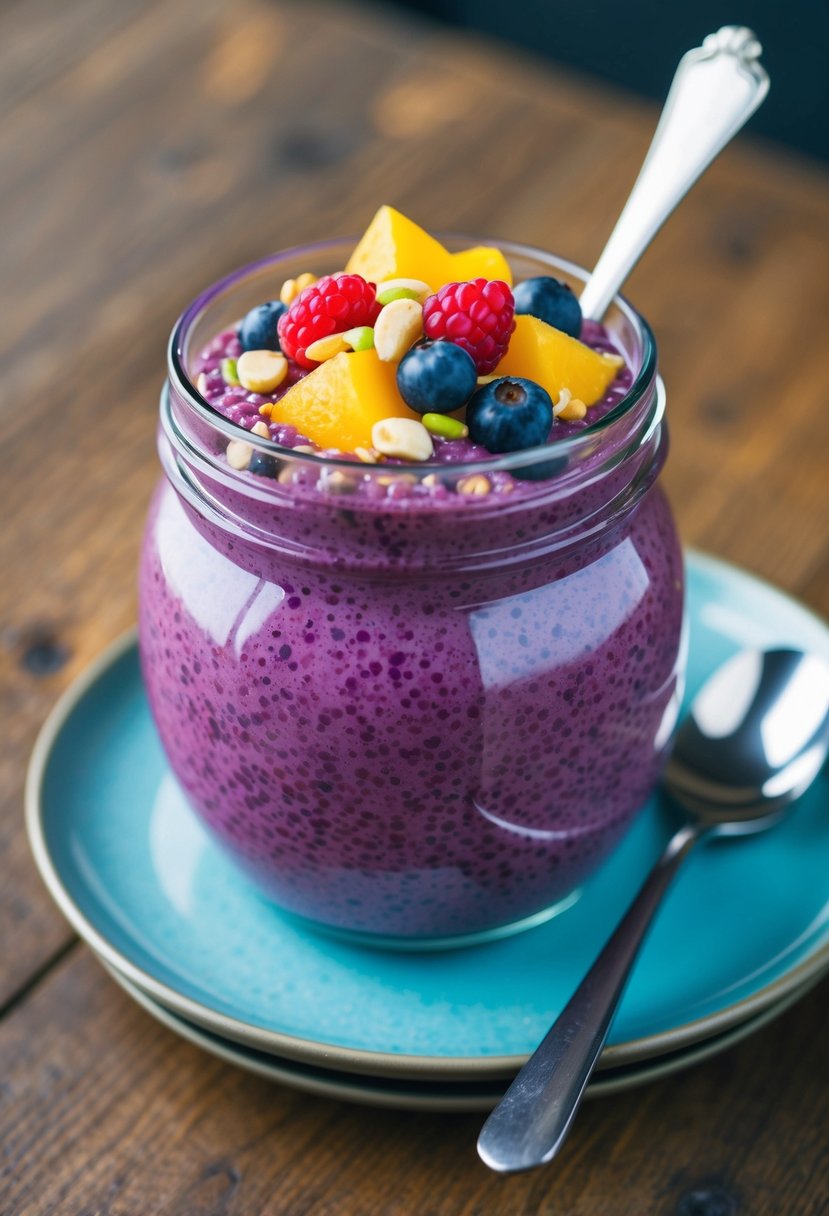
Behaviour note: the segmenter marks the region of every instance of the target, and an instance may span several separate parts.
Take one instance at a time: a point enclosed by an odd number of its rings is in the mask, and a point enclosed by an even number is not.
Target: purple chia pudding
[[[467,439],[440,441],[428,466],[361,464],[352,454],[308,451],[302,434],[271,421],[267,436],[249,433],[267,396],[236,391],[221,380],[220,359],[238,354],[234,322],[287,276],[343,264],[349,246],[335,242],[275,256],[208,289],[180,319],[170,344],[170,380],[163,393],[159,447],[165,473],[152,503],[142,555],[140,629],[143,670],[152,709],[169,761],[192,806],[224,847],[276,904],[321,926],[385,943],[426,943],[502,930],[542,914],[570,895],[616,845],[659,778],[682,690],[683,565],[671,514],[656,480],[666,457],[664,402],[651,332],[630,306],[618,299],[601,327],[587,322],[580,337],[595,349],[619,352],[626,365],[584,422],[557,423],[549,445],[495,457]],[[580,270],[538,251],[502,244],[517,280],[542,273],[581,282]],[[238,470],[227,461],[228,443],[250,441],[259,462]],[[459,478],[482,474],[489,482],[486,495],[459,493]]]

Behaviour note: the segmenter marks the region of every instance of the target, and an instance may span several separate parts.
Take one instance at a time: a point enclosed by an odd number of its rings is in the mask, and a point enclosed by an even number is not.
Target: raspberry
[[[359,326],[372,326],[382,307],[376,302],[376,287],[358,274],[344,274],[325,276],[304,289],[280,318],[278,324],[278,333],[282,351],[302,367],[312,369],[318,364],[305,356],[305,349],[318,339]]]
[[[427,338],[452,342],[466,350],[474,360],[478,375],[491,373],[506,353],[510,336],[515,328],[513,295],[509,286],[502,281],[479,278],[467,282],[446,284],[434,295],[427,298],[424,304],[424,331]]]

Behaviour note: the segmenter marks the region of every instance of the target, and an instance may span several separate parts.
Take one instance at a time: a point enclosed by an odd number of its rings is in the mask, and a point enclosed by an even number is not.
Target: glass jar
[[[192,806],[224,848],[279,906],[318,925],[380,943],[426,944],[498,934],[549,915],[613,849],[659,778],[682,692],[683,565],[671,514],[656,480],[667,452],[663,397],[652,336],[644,320],[620,297],[604,320],[633,373],[633,385],[604,419],[558,443],[473,465],[378,466],[291,452],[255,435],[248,439],[277,477],[231,468],[224,453],[241,432],[203,401],[187,374],[202,346],[290,278],[309,270],[320,274],[345,263],[351,242],[330,242],[280,254],[231,275],[198,297],[173,330],[158,436],[164,475],[150,509],[141,564],[140,647],[149,702],[170,763]],[[547,272],[579,286],[584,272],[543,252],[502,244],[518,279]],[[457,494],[459,476],[491,474],[491,494]]]

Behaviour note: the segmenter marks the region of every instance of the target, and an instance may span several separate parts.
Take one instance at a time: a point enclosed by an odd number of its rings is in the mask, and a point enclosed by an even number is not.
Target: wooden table
[[[350,4],[269,3],[264,0],[16,0],[0,13],[0,152],[3,415],[0,654],[3,676],[0,848],[0,1211],[5,1216],[123,1216],[284,1213],[294,1216],[517,1216],[534,1213],[701,1216],[829,1211],[826,984],[738,1048],[672,1079],[586,1106],[557,1165],[546,1172],[500,1181],[479,1165],[473,1148],[479,1117],[396,1114],[306,1097],[236,1071],[179,1040],[131,1003],[71,934],[33,871],[22,826],[21,785],[34,734],[60,690],[135,617],[134,570],[144,508],[157,472],[153,433],[167,332],[195,291],[227,270],[279,246],[362,228],[380,201],[396,203],[427,226],[514,237],[592,264],[626,195],[653,129],[654,108],[471,37]],[[743,564],[829,614],[827,309],[829,305],[829,174],[746,138],[727,151],[669,224],[628,287],[659,335],[674,447],[666,477],[685,541]]]

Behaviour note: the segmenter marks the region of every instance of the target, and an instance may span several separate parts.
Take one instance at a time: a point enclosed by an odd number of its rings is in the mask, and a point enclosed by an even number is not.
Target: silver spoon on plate
[[[551,1161],[566,1139],[589,1078],[597,1062],[637,954],[664,895],[685,857],[703,839],[751,835],[775,824],[818,775],[829,750],[829,665],[820,657],[791,649],[739,652],[711,676],[694,698],[689,716],[679,730],[665,777],[665,788],[687,813],[620,923],[561,1014],[487,1120],[478,1139],[478,1152],[485,1164],[501,1174],[527,1170]]]

